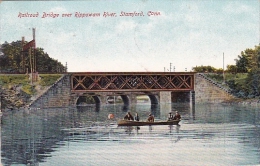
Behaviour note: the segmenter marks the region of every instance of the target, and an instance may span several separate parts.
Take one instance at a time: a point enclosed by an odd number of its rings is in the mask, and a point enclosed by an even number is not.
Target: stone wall
[[[194,86],[195,92],[195,102],[198,103],[218,103],[230,100],[236,98],[230,94],[229,91],[220,85],[216,83],[202,74],[196,74],[195,77],[195,88]]]
[[[70,75],[66,74],[68,75],[64,75],[51,86],[41,95],[28,106],[30,107],[39,108],[58,107],[64,107],[69,106],[70,102],[70,98],[71,94],[70,89]]]

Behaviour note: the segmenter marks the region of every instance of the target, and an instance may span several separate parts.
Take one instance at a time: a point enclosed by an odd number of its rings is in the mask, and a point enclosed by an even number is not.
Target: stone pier
[[[167,117],[168,113],[171,112],[171,91],[162,91],[159,93],[160,103],[160,111],[161,117]]]

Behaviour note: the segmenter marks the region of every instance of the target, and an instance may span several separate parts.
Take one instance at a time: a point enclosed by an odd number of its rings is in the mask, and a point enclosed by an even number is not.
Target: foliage
[[[237,73],[237,66],[235,65],[227,65],[227,67],[226,72],[231,73]]]
[[[9,85],[10,86],[17,85],[21,84],[22,85],[28,84],[29,82],[28,76],[24,75],[0,75],[0,83],[6,87]]]
[[[6,42],[5,43],[1,45],[0,60],[0,72],[13,73],[25,73],[27,68],[29,73],[30,71],[31,73],[31,59],[28,51],[22,53],[22,42],[20,41],[10,43]],[[58,61],[53,59],[54,58],[50,58],[48,54],[44,52],[43,48],[36,48],[35,52],[36,58],[36,71],[39,72],[45,72],[50,73],[48,72],[57,73],[65,72],[66,70],[64,66],[59,62]],[[24,60],[24,64],[25,68],[23,68],[23,58]]]
[[[247,55],[245,54],[243,53],[245,52],[241,52],[241,55],[238,55],[238,59],[235,59],[236,63],[237,72],[242,73],[240,72],[244,73],[248,72],[249,60]]]
[[[251,70],[248,74],[248,78],[247,76],[245,83],[247,85],[245,91],[248,95],[253,96],[260,96],[260,69],[258,68],[259,69],[255,69]]]
[[[236,73],[238,74],[232,73],[226,73],[224,74],[225,78],[225,83],[227,84],[222,86],[227,86],[234,91],[233,92],[233,93],[237,93],[238,92],[242,89],[244,89],[245,82],[248,74],[246,73]],[[223,78],[223,74],[214,73],[210,73],[206,75],[208,76],[207,77],[211,78],[211,79],[220,84],[222,84],[224,80]]]
[[[35,86],[33,85],[27,84],[28,85],[24,85],[22,88],[22,90],[26,93],[30,95],[34,95],[36,93]]]
[[[259,54],[260,45],[256,46],[255,45],[255,49],[246,49],[246,50],[241,52],[241,55],[238,55],[238,59],[235,59],[236,63],[237,72],[249,72],[256,69],[260,67],[260,52]]]
[[[91,104],[95,104],[95,101],[92,96],[88,95],[84,96],[80,96],[77,101],[77,105]]]
[[[95,104],[95,101],[92,96],[86,96],[86,103],[91,104]]]
[[[253,49],[245,49],[247,50],[241,52],[241,56],[240,54],[236,60],[235,58],[236,64],[237,65],[229,65],[227,66],[227,70],[225,72],[225,76],[226,84],[231,88],[233,93],[239,97],[246,98],[259,98],[260,96],[260,44]],[[215,74],[209,75],[211,74],[207,75],[216,81],[219,82],[223,81],[223,76]]]
[[[39,84],[42,86],[49,86],[55,83],[58,79],[59,78],[62,76],[59,74],[40,74],[40,79],[41,77]]]
[[[200,65],[202,66],[198,66],[191,68],[194,70],[192,71],[199,72],[207,72],[211,73],[212,72],[216,72],[217,70],[217,69],[211,66],[204,66]]]
[[[247,67],[248,75],[245,81],[245,87],[243,90],[248,96],[250,98],[255,97],[259,97],[260,95],[260,84],[259,86],[260,78],[260,45],[256,46],[255,45],[255,49],[246,49],[243,54],[244,55],[246,55],[248,59],[248,63]]]

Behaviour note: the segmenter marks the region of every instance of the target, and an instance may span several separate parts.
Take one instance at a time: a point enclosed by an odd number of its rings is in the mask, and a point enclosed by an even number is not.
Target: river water
[[[175,104],[163,106],[154,106],[144,103],[140,103],[135,106],[125,107],[122,105],[108,105],[100,107],[95,105],[78,107],[49,109],[24,110],[5,112],[2,117],[1,134],[1,161],[3,165],[17,165],[66,166],[129,166],[133,165],[152,166],[189,165],[260,165],[260,112],[258,108],[226,105],[202,105],[197,104],[193,107],[188,104]],[[169,110],[178,110],[182,116],[182,120],[179,126],[141,126],[140,128],[134,127],[118,127],[116,121],[124,116],[128,110],[133,113],[137,111],[141,120],[145,120],[150,112],[154,113],[156,121],[166,120]],[[115,120],[108,120],[107,115],[112,112],[115,116]]]

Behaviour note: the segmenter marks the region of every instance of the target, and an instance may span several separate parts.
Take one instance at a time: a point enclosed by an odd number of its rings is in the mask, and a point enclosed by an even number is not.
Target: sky
[[[53,58],[59,60],[64,66],[67,62],[69,72],[153,72],[174,71],[178,72],[191,71],[193,67],[202,65],[206,66],[210,65],[216,68],[226,68],[226,66],[235,64],[235,60],[241,52],[248,48],[253,48],[260,43],[259,30],[260,26],[259,15],[260,0],[182,0],[167,0],[163,1],[149,0],[128,0],[124,1],[110,0],[88,0],[86,1],[0,1],[0,44],[20,40],[24,36],[26,41],[30,41],[33,39],[32,32],[32,28],[36,28],[36,46],[41,48]],[[100,13],[100,17],[76,17],[76,13],[88,14],[93,13]],[[121,12],[130,13],[140,13],[139,16],[120,16]],[[26,13],[31,14],[38,14],[38,17],[20,17],[21,15],[25,16]],[[114,13],[113,17],[103,15],[107,12]],[[71,14],[71,17],[62,17],[62,14]],[[44,13],[49,14],[49,17],[43,18]],[[60,14],[53,19],[52,14]]]

